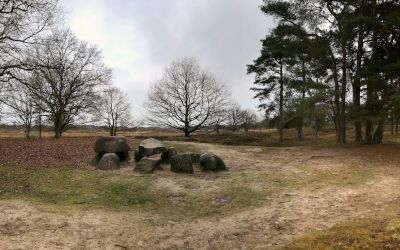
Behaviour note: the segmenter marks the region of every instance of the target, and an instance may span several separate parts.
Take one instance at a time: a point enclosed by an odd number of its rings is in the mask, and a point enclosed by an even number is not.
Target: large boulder
[[[200,163],[200,158],[201,154],[193,153],[189,154],[191,155],[192,162],[193,164],[197,164]]]
[[[200,156],[200,165],[202,170],[205,171],[213,171],[215,172],[227,170],[225,164],[221,158],[216,155],[212,153],[205,153]]]
[[[167,151],[167,149],[165,145],[160,141],[153,138],[149,138],[151,139],[147,139],[141,142],[139,146],[139,156],[141,156],[137,158],[143,157],[147,157],[158,154],[161,154]]]
[[[173,156],[177,155],[178,154],[176,150],[174,148],[170,148],[162,154],[161,155],[162,163],[165,164],[170,164]]]
[[[114,153],[106,153],[108,154],[104,154],[98,162],[96,166],[97,169],[104,170],[110,170],[119,169],[120,167],[120,159],[118,155]]]
[[[157,154],[159,155],[155,155],[148,157],[143,158],[138,162],[136,163],[134,171],[137,172],[145,174],[151,173],[161,165],[161,154]]]
[[[171,162],[171,170],[172,172],[181,173],[190,173],[190,174],[194,173],[193,166],[190,153],[185,155],[176,155],[172,157]]]
[[[101,137],[97,139],[95,143],[94,150],[97,153],[102,155],[104,154],[111,153],[122,154],[126,155],[130,151],[130,147],[125,137],[114,137],[108,136],[106,137]]]

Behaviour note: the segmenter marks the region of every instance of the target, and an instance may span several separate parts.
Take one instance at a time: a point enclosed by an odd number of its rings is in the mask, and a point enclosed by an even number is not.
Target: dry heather
[[[397,248],[399,244],[396,238],[400,231],[396,217],[399,213],[400,164],[399,145],[389,145],[366,147],[361,146],[335,147],[330,146],[318,147],[313,146],[268,148],[252,146],[229,146],[183,142],[168,142],[180,151],[212,151],[218,154],[226,161],[229,171],[216,174],[196,171],[194,175],[178,175],[165,170],[146,176],[139,176],[133,173],[132,166],[126,166],[121,170],[107,173],[96,171],[86,163],[90,159],[94,138],[70,138],[61,140],[29,141],[18,139],[14,141],[0,140],[0,149],[4,159],[19,157],[20,153],[8,149],[7,145],[17,145],[18,151],[32,150],[31,156],[15,162],[7,160],[0,168],[0,245],[8,249],[28,249],[37,248],[62,249],[66,248],[81,249],[255,249],[287,248],[309,249],[375,247]],[[36,155],[51,155],[52,150],[59,152],[45,160]]]

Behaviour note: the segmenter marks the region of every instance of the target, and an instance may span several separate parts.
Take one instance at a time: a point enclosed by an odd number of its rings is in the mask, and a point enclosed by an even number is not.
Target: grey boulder
[[[162,163],[165,164],[170,164],[172,160],[172,157],[178,154],[177,151],[173,148],[169,148],[168,150],[161,154]]]
[[[108,136],[106,137],[101,137],[97,139],[95,143],[94,150],[97,153],[102,155],[105,154],[110,153],[114,153],[118,154],[122,153],[126,154],[130,151],[130,147],[125,137],[114,137]]]
[[[151,173],[156,169],[160,167],[161,163],[161,154],[157,154],[159,155],[154,155],[149,157],[145,157],[140,160],[140,161],[136,163],[134,171],[140,173],[146,174]]]
[[[139,146],[139,151],[138,155],[141,157],[147,157],[158,154],[161,154],[167,151],[167,149],[165,145],[160,141],[153,138],[149,138],[151,139],[147,139],[141,142]]]
[[[96,166],[97,169],[104,170],[110,170],[119,169],[120,167],[120,159],[118,155],[114,153],[106,153],[108,154],[104,154],[99,161]]]
[[[200,156],[200,165],[202,170],[205,171],[213,171],[215,172],[227,170],[225,164],[221,158],[216,155],[212,153],[205,153]]]
[[[177,173],[190,173],[190,174],[194,173],[193,166],[190,153],[185,155],[176,155],[172,157],[171,162],[171,171]]]

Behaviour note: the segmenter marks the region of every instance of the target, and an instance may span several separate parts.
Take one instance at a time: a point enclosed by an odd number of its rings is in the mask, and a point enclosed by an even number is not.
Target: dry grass
[[[139,176],[132,171],[134,163],[127,164],[123,169],[112,172],[95,171],[88,163],[96,134],[83,137],[67,137],[60,140],[47,139],[43,140],[0,139],[0,152],[14,160],[0,165],[0,209],[4,212],[0,219],[0,245],[12,248],[44,248],[112,249],[119,245],[132,249],[201,249],[258,248],[265,249],[286,247],[302,249],[385,248],[396,248],[397,240],[400,191],[399,145],[362,146],[352,145],[337,148],[332,142],[332,134],[327,133],[318,147],[309,142],[293,148],[294,142],[286,147],[240,146],[234,145],[243,137],[257,137],[252,133],[240,135],[225,134],[225,141],[222,135],[208,135],[223,145],[193,142],[168,141],[168,145],[173,146],[180,152],[215,152],[225,160],[229,170],[221,173],[206,173],[196,170],[194,175],[181,175],[170,172],[167,166],[151,175]],[[138,144],[138,140],[129,138],[133,148]],[[21,156],[22,152],[31,151],[26,158]],[[396,136],[386,142],[396,142]]]
[[[392,204],[392,208],[397,207],[396,212],[392,211],[393,209],[384,212],[378,215],[371,215],[366,218],[353,220],[349,222],[340,223],[326,230],[318,231],[299,238],[282,249],[339,249],[400,249],[400,225],[399,214],[400,216],[399,202],[397,202]]]

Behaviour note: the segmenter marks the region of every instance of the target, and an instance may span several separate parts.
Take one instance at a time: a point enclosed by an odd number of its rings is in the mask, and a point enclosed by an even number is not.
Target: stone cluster
[[[151,138],[142,141],[134,153],[135,166],[134,171],[139,173],[146,174],[154,172],[157,169],[161,169],[161,165],[170,165],[170,171],[177,173],[194,173],[194,164],[199,164],[201,170],[217,172],[226,170],[226,167],[222,159],[213,153],[195,154],[197,153],[180,154],[173,148],[167,148],[164,143],[155,139]],[[124,137],[101,137],[96,141],[94,149],[96,153],[96,169],[108,170],[119,169],[121,161],[129,161],[129,157],[130,147],[127,141]]]

